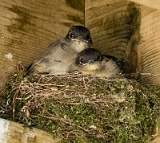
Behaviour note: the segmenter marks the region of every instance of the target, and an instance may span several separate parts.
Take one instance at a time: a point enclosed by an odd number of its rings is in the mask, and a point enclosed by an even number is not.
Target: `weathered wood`
[[[5,120],[0,118],[0,143],[32,143],[57,143],[61,140],[59,139],[53,139],[51,135],[50,135],[44,131],[37,129],[33,128],[31,129],[27,127],[23,127],[23,125],[10,121]]]
[[[142,6],[141,9],[142,16],[141,17],[141,24],[140,29],[141,39],[140,44],[139,44],[137,49],[138,59],[138,66],[137,68],[139,73],[140,71],[141,75],[141,81],[142,81],[146,83],[151,83],[160,85],[160,10],[157,10],[145,7],[146,6]]]
[[[156,125],[155,130],[151,140],[148,142],[146,143],[160,143],[160,122],[158,120],[157,122],[157,127]]]
[[[160,143],[160,136],[158,136],[150,142],[148,143]]]
[[[160,9],[160,1],[158,0],[128,0],[130,1],[141,4],[141,5],[146,6],[151,8]]]
[[[107,54],[112,55],[120,59],[123,59],[125,54],[123,50],[127,47],[128,40],[132,33],[130,25],[131,20],[129,11],[127,11],[128,2],[123,0],[103,0],[103,2],[99,2],[99,0],[93,0],[95,1],[87,0],[85,6],[86,6],[85,10],[86,10],[85,20],[85,24],[91,31],[92,36],[93,40],[93,47],[100,49],[104,54]]]
[[[17,62],[22,60],[23,66],[27,66],[36,59],[40,56],[50,43],[57,39],[65,36],[68,30],[71,25],[84,25],[84,0],[79,1],[75,0],[74,2],[67,0],[49,0],[45,1],[41,0],[31,1],[13,0],[0,0],[0,40],[1,44],[0,49],[0,67],[1,71],[0,76],[0,88],[4,83],[4,82],[10,73],[13,73]]]

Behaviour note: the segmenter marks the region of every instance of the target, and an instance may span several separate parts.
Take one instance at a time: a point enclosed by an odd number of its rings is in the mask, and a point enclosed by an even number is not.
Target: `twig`
[[[12,104],[13,110],[12,108],[13,112],[13,121],[15,118],[15,110],[16,106],[17,98],[19,91],[19,89],[17,89],[13,97],[13,106]]]
[[[45,118],[58,121],[62,121],[63,123],[71,125],[70,121],[62,118],[55,117],[53,116],[54,115],[50,116],[38,115],[40,116],[44,118]]]

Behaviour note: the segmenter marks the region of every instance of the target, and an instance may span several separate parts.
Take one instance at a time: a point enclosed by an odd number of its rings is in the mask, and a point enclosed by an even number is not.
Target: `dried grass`
[[[27,76],[24,70],[19,69],[17,73],[12,76],[10,81],[7,86],[7,97],[4,102],[3,113],[2,117],[16,121],[32,127],[36,127],[47,131],[55,137],[61,138],[61,142],[74,142],[85,143],[93,142],[97,143],[104,142],[112,143],[145,142],[152,134],[157,120],[159,116],[159,98],[160,92],[159,88],[154,86],[146,87],[133,80],[129,80],[124,78],[118,79],[113,79],[109,80],[104,78],[97,78],[90,76],[85,76],[78,73],[63,76],[41,75],[37,75]]]

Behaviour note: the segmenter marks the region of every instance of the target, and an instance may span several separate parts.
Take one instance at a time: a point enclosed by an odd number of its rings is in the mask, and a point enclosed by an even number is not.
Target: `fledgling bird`
[[[36,60],[28,69],[29,73],[51,74],[65,74],[67,73],[70,66],[73,62],[73,61],[76,57],[77,53],[78,53],[92,45],[92,40],[90,35],[90,31],[85,27],[81,26],[72,26],[68,32],[66,36],[66,37],[51,44],[39,60]]]
[[[125,62],[116,58],[116,57],[109,55],[105,55],[103,56],[114,61],[121,70],[123,72],[125,64]]]
[[[81,73],[86,75],[87,74],[97,77],[115,78],[118,77],[118,76],[121,71],[113,60],[107,58],[103,56],[99,50],[94,48],[87,48],[79,53],[76,58],[75,63],[72,64],[70,71],[77,71],[81,72]]]

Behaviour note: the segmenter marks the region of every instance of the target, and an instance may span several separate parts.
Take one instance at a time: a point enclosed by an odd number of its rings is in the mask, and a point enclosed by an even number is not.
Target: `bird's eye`
[[[69,33],[69,38],[71,39],[75,38],[74,34],[73,33]]]
[[[98,62],[99,61],[103,60],[102,59],[102,58],[99,54],[97,57]]]
[[[86,38],[87,41],[90,41],[91,40],[89,34]]]
[[[81,57],[79,60],[81,65],[82,63],[83,65],[84,61]]]

